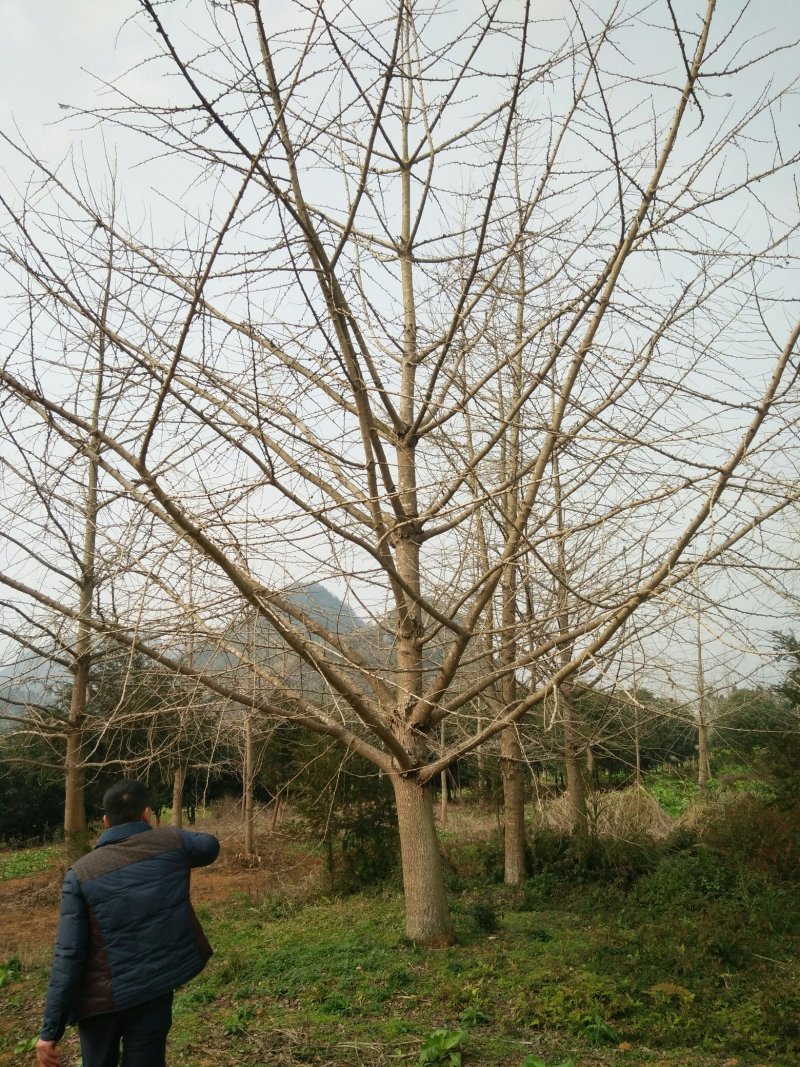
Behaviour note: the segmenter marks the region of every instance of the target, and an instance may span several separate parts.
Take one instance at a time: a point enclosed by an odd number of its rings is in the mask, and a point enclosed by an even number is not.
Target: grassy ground
[[[595,869],[591,879],[575,858],[558,854],[548,870],[539,869],[523,892],[489,883],[494,844],[445,841],[458,944],[451,948],[427,952],[403,938],[402,899],[396,890],[335,900],[322,899],[318,888],[304,899],[270,891],[234,892],[229,871],[227,894],[198,908],[216,952],[206,972],[177,994],[169,1062],[195,1067],[299,1067],[417,1065],[429,1034],[438,1029],[462,1034],[463,1067],[533,1067],[535,1057],[552,1067],[574,1060],[577,1067],[662,1065],[666,1067],[789,1067],[800,1062],[800,901],[796,889],[780,886],[692,844],[634,877],[619,878]],[[33,1056],[20,1047],[38,1028],[46,979],[50,928],[43,930],[43,951],[0,969],[0,1065],[30,1063]],[[1,871],[25,869],[25,859],[0,857]],[[79,1062],[73,1037],[66,1044],[69,1066]],[[31,879],[39,865],[52,857],[30,856]],[[619,874],[625,874],[619,855],[614,860]]]

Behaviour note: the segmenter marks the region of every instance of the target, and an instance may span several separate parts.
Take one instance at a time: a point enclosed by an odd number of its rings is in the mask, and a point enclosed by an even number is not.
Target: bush
[[[739,864],[744,863],[774,879],[793,881],[800,880],[800,805],[795,801],[791,806],[769,801],[755,794],[742,794],[733,798],[724,808],[712,810],[708,813],[702,835],[704,841],[713,848],[729,856]]]
[[[504,848],[501,836],[493,836],[489,839],[475,840],[462,840],[448,835],[439,841],[443,857],[447,887],[452,891],[460,891],[472,884],[502,884],[504,879]]]
[[[613,883],[623,886],[632,884],[657,866],[660,854],[659,846],[649,839],[623,840],[612,838],[590,838],[574,837],[547,830],[539,830],[532,839],[532,875],[549,875],[574,884]]]
[[[495,907],[491,900],[486,897],[473,901],[468,910],[477,928],[483,932],[488,933],[495,933],[499,928],[500,924],[498,915]]]
[[[723,903],[727,910],[748,909],[752,900],[762,896],[765,889],[764,880],[757,874],[748,871],[729,857],[703,844],[688,850],[665,855],[657,867],[647,877],[642,879],[632,892],[631,898],[641,905],[658,910],[668,910],[683,914],[696,914],[712,905],[716,911]]]
[[[295,782],[295,802],[308,828],[325,846],[330,879],[334,891],[350,893],[385,881],[398,868],[399,844],[393,796],[390,783],[362,758],[351,756],[343,760],[338,750],[321,746],[316,758],[305,749],[306,765]]]

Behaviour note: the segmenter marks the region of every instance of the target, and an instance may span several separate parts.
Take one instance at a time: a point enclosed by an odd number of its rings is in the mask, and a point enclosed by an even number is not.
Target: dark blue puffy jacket
[[[189,901],[189,869],[213,863],[219,852],[219,842],[210,834],[185,831],[169,827],[153,829],[144,821],[113,826],[102,834],[94,850],[77,861],[67,872],[62,887],[61,913],[41,1036],[43,1040],[60,1040],[67,1023],[92,1015],[133,1007],[168,992],[200,972],[212,953]]]

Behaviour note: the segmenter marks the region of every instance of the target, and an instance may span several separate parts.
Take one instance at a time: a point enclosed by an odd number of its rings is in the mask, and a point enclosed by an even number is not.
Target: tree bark
[[[85,843],[81,839],[85,837],[87,829],[84,798],[85,774],[83,763],[83,723],[86,712],[88,681],[88,657],[78,661],[73,679],[70,705],[64,769],[65,775],[64,835],[69,850],[74,851],[76,858],[83,851]]]
[[[253,765],[252,717],[248,713],[245,717],[245,744],[243,786],[244,849],[245,855],[249,857],[256,855],[255,832],[254,826]]]
[[[70,725],[67,736],[64,770],[65,774],[64,834],[67,856],[70,862],[78,858],[87,850],[88,844],[84,797],[85,775],[82,757],[82,749],[83,737],[80,722],[74,724],[70,714]]]
[[[697,708],[698,732],[698,784],[701,789],[705,788],[711,778],[709,748],[709,721],[706,705],[706,690],[704,678],[702,631],[701,626],[701,611],[700,586],[698,581],[696,589],[697,602],[696,623],[697,688],[698,697]]]
[[[520,884],[526,877],[524,811],[524,785],[522,767],[522,752],[516,728],[512,727],[502,732],[501,739],[501,765],[503,781],[504,805],[504,883],[512,885]]]
[[[431,788],[395,773],[391,777],[396,803],[401,852],[406,914],[406,935],[412,940],[428,946],[439,946],[453,944],[454,934],[447,902],[443,876],[441,855],[435,828]]]
[[[634,733],[635,747],[635,783],[638,788],[642,787],[641,743],[640,732],[638,703],[635,707]]]
[[[572,702],[563,689],[559,695],[564,705],[563,721],[564,735],[564,762],[570,811],[570,823],[573,836],[588,836],[589,826],[586,791],[586,781],[578,750],[578,740],[575,728]]]
[[[174,772],[173,783],[171,823],[173,827],[181,828],[183,823],[183,794],[185,773],[184,769],[181,765],[176,765]]]
[[[698,724],[698,784],[700,788],[705,788],[711,777],[708,732],[708,727],[705,721],[701,720]]]

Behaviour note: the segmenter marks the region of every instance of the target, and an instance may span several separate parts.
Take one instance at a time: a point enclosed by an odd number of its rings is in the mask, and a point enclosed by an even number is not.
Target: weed
[[[486,1023],[490,1021],[489,1017],[483,1012],[470,1005],[462,1013],[459,1021],[464,1028],[471,1028]]]
[[[36,1049],[38,1038],[37,1036],[27,1038],[17,1041],[14,1047],[14,1055],[21,1055],[34,1052]]]
[[[20,971],[20,963],[17,958],[13,957],[5,964],[0,966],[0,989],[10,984],[14,980],[19,977]]]
[[[645,788],[659,803],[664,810],[671,816],[675,818],[683,814],[699,796],[700,791],[696,782],[687,778],[663,771],[649,773],[645,780]]]
[[[599,1045],[618,1041],[618,1036],[615,1030],[596,1013],[594,1015],[585,1019],[583,1025],[583,1032],[592,1045]]]
[[[522,1067],[550,1067],[545,1060],[535,1055],[528,1055],[523,1063]],[[573,1058],[571,1058],[558,1065],[553,1065],[553,1067],[575,1067],[575,1062]]]
[[[474,901],[468,910],[477,928],[482,931],[488,933],[495,933],[499,928],[499,919],[494,904],[489,900],[485,898]]]
[[[26,877],[46,869],[51,863],[56,853],[56,849],[49,847],[34,849],[29,849],[13,852],[0,859],[0,881]]]
[[[469,1036],[466,1031],[454,1031],[444,1028],[433,1030],[426,1038],[418,1058],[418,1067],[426,1067],[435,1065],[443,1067],[461,1067],[462,1061],[461,1047]]]
[[[239,1008],[223,1022],[223,1032],[227,1035],[232,1036],[244,1034],[248,1030],[248,1025],[253,1019],[255,1014],[253,1009],[248,1006],[243,1006]]]

